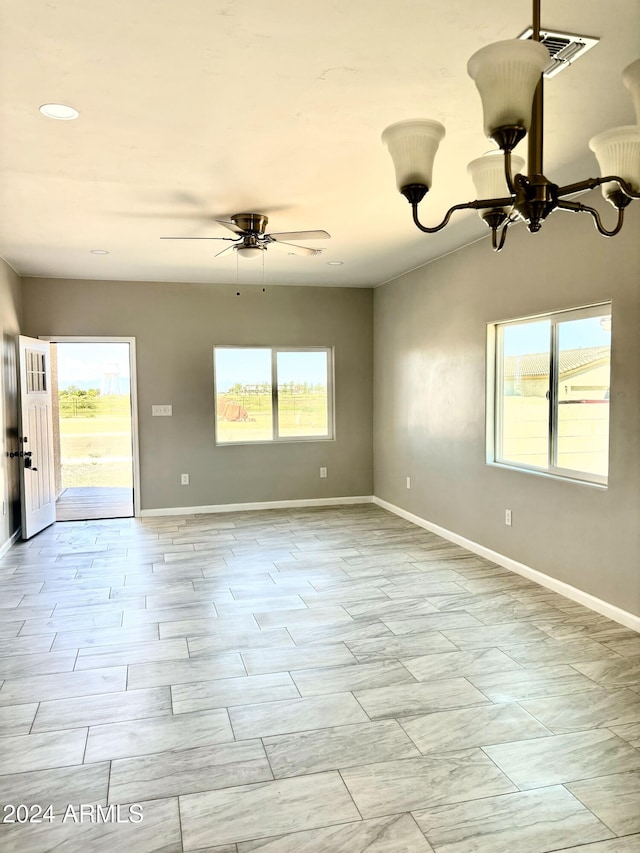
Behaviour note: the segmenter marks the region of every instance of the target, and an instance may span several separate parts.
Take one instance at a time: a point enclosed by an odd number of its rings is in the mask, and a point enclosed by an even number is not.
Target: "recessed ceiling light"
[[[97,255],[107,255],[111,253],[107,250],[103,249],[93,249],[95,250],[90,250],[91,253]]]
[[[331,261],[326,263],[328,264],[327,265],[342,265],[345,263],[341,261]]]
[[[50,103],[40,106],[40,112],[46,117],[59,120],[72,120],[79,117],[79,112],[72,107],[62,104]]]

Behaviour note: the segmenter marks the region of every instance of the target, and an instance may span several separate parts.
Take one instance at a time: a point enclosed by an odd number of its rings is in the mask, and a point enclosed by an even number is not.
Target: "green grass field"
[[[131,421],[128,396],[110,396],[87,399],[83,397],[71,400],[62,398],[60,404],[60,441],[62,484],[63,488],[83,487],[132,487],[132,468]]]
[[[68,488],[109,487],[132,488],[132,480],[131,463],[120,463],[100,462],[96,461],[91,463],[82,463],[62,466],[62,488]]]
[[[268,441],[272,439],[272,414],[270,394],[218,394],[217,441],[224,442]],[[278,415],[279,433],[281,437],[322,437],[328,435],[328,418],[326,394],[291,394],[280,392],[278,400],[279,404]],[[234,421],[220,417],[225,403],[240,406],[247,414],[247,420]]]
[[[131,421],[128,409],[129,397],[81,397],[69,400],[62,398],[60,408],[60,442],[63,488],[104,486],[115,487],[132,487],[131,442]],[[279,399],[279,432],[282,437],[321,437],[328,435],[328,419],[326,394],[290,394],[281,392]],[[238,421],[218,419],[218,442],[231,442],[270,441],[272,436],[271,396],[267,394],[248,395],[219,395],[218,400],[240,406],[247,419]]]

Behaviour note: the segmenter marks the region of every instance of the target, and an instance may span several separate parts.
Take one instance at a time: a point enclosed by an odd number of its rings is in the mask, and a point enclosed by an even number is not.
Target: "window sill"
[[[252,441],[247,441],[215,442],[215,447],[254,446],[268,446],[298,444],[317,442],[331,442],[336,440],[334,436],[311,436],[307,437],[287,437],[276,439]]]
[[[487,460],[485,465],[505,470],[540,477],[570,484],[589,487],[604,491],[608,490],[608,483],[598,483],[593,481],[561,475],[551,472],[532,469],[504,463],[496,461]]]

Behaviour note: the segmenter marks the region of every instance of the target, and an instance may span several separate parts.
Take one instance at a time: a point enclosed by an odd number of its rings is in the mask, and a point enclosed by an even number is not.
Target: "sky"
[[[56,343],[58,370],[58,383],[60,388],[64,388],[74,384],[91,382],[93,387],[100,389],[105,379],[105,374],[117,374],[118,378],[123,380],[123,391],[128,391],[129,369],[129,345],[125,343]]]
[[[86,388],[88,383],[102,391],[106,380],[104,374],[116,374],[121,386],[118,390],[122,393],[128,392],[129,382],[129,345],[125,343],[57,343],[57,348],[59,388],[65,388],[76,383]],[[218,348],[216,352],[216,367],[218,388],[223,391],[237,383],[246,384],[271,383],[271,348]],[[278,380],[280,384],[291,382],[327,385],[327,362],[325,352],[312,352],[288,351],[277,354]]]
[[[216,379],[218,390],[224,391],[236,383],[247,385],[271,382],[271,348],[226,348],[215,349]],[[280,352],[277,356],[278,378],[279,385],[290,382],[327,385],[327,369],[326,354],[322,352],[298,352]]]
[[[548,352],[550,343],[550,325],[549,320],[541,320],[515,326],[505,326],[504,331],[504,355],[509,356]],[[589,347],[611,345],[611,332],[603,329],[600,317],[595,317],[564,322],[560,324],[560,349],[575,349]]]

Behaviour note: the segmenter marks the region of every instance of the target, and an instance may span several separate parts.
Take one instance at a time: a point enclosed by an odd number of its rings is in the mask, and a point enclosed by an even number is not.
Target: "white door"
[[[21,336],[19,340],[20,405],[20,466],[22,522],[22,538],[27,540],[56,521],[53,448],[50,346],[48,342]]]

